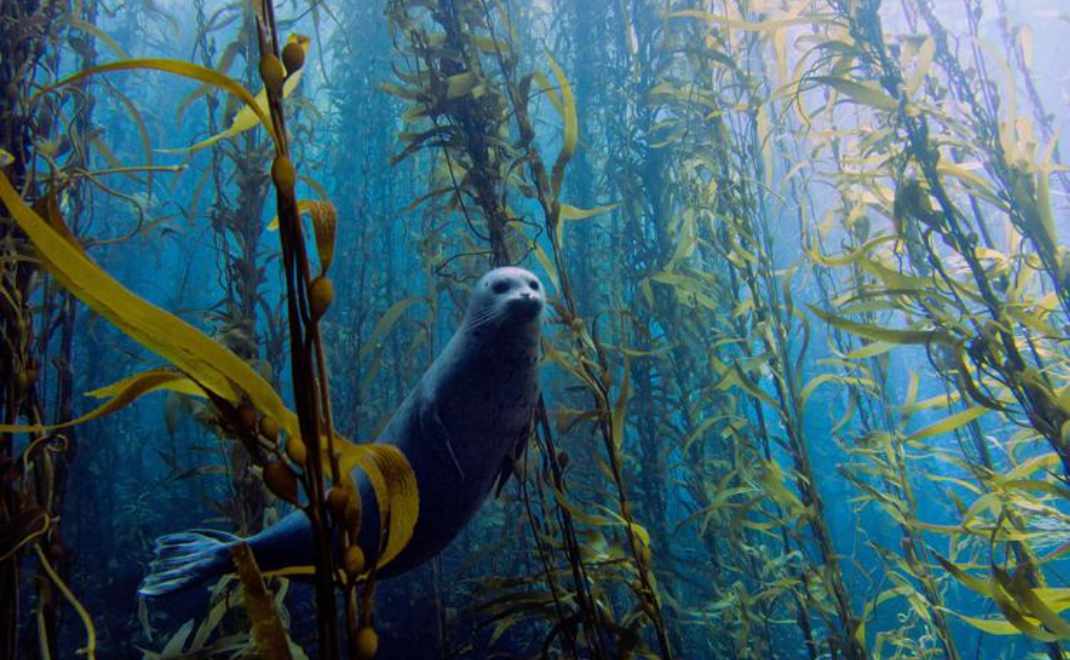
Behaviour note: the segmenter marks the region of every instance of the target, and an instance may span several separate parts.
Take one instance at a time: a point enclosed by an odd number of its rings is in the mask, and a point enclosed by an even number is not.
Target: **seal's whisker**
[[[491,309],[470,319],[467,325],[470,329],[475,329],[483,326],[494,320],[497,315],[495,310]]]

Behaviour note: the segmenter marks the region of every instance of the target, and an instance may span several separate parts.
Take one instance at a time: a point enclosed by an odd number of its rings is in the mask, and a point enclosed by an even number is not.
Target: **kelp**
[[[243,375],[192,359],[103,384],[79,374],[78,388],[104,400],[82,417],[73,406],[39,413],[46,359],[33,328],[83,328],[54,310],[63,290],[3,285],[5,432],[34,431],[16,458],[20,482],[49,481],[71,445],[61,424],[99,418],[152,391],[168,390],[170,419],[194,414],[227,440],[224,464],[184,466],[172,450],[164,460],[173,476],[228,470],[237,519],[261,520],[253,493],[236,490],[244,475],[261,491],[260,463],[280,497],[295,499],[350,495],[344,475],[363,460],[391,512],[380,564],[399,552],[412,494],[396,454],[349,444],[332,427],[375,429],[436,349],[446,306],[484,266],[517,263],[541,270],[549,295],[542,404],[534,443],[513,469],[520,478],[421,579],[396,588],[435,610],[438,648],[474,654],[508,649],[563,656],[947,657],[989,653],[988,634],[1018,655],[1030,644],[1057,659],[1066,640],[1067,473],[1066,251],[1060,244],[1067,183],[1053,118],[1044,108],[1031,53],[1033,35],[996,2],[1001,53],[983,44],[992,6],[968,0],[961,18],[939,3],[811,2],[594,3],[408,2],[387,2],[388,36],[374,6],[338,7],[336,37],[320,46],[326,94],[304,99],[274,33],[271,3],[195,4],[199,82],[242,66],[243,103],[217,103],[218,86],[202,84],[176,103],[182,117],[207,109],[202,155],[183,212],[195,224],[206,216],[220,264],[221,297],[208,316]],[[18,142],[0,144],[0,167],[14,166],[4,205],[31,202],[54,246],[83,266],[101,239],[84,236],[89,207],[66,201],[84,184],[106,192],[112,172],[153,192],[152,116],[138,113],[133,95],[108,91],[136,143],[112,154],[106,136],[67,108],[89,95],[83,76],[35,97],[64,125],[32,140],[46,181],[18,174],[32,156]],[[369,605],[375,568],[322,555],[316,566],[294,567],[288,575],[318,576],[324,613],[328,583],[344,585],[353,653],[377,646]],[[0,511],[13,530],[0,536],[0,560],[35,552],[56,555],[60,518],[45,498]],[[226,640],[219,588],[205,619],[157,642],[174,655],[251,648],[249,634]],[[282,400],[245,391],[278,375],[289,336],[297,413],[262,414]],[[124,47],[84,15],[59,22],[80,54],[94,39],[119,58]],[[263,250],[263,201],[274,183],[282,252]],[[286,301],[269,300],[266,273],[281,254]],[[17,284],[38,261],[18,251],[1,263]],[[38,581],[44,621],[57,586],[42,563]],[[162,240],[172,228],[141,218],[138,240]],[[323,510],[316,532],[354,533]],[[329,165],[323,188],[305,174],[324,153]],[[77,161],[90,146],[107,164],[105,171]],[[325,378],[327,362],[336,364],[331,397]],[[133,208],[145,201],[111,185]],[[315,239],[318,265],[303,251]]]
[[[34,247],[41,264],[69,291],[132,338],[171,362],[181,372],[156,371],[138,375],[104,390],[115,395],[100,408],[69,422],[51,426],[7,424],[4,432],[40,432],[82,423],[119,409],[146,392],[164,388],[188,393],[196,389],[212,400],[232,431],[244,440],[253,460],[263,462],[265,453],[280,455],[279,435],[263,431],[272,425],[287,435],[286,454],[296,462],[311,502],[308,512],[318,533],[321,553],[316,572],[320,577],[324,649],[336,648],[333,615],[334,574],[330,564],[333,552],[327,510],[323,504],[324,474],[338,484],[349,479],[349,471],[359,467],[368,475],[377,499],[383,524],[381,554],[371,573],[398,554],[412,535],[419,497],[411,469],[396,448],[353,444],[334,434],[330,421],[325,380],[318,383],[322,399],[298,397],[298,415],[289,411],[271,385],[241,358],[178,318],[142,300],[116,282],[92,262],[55,213],[51,225],[25,204],[6,176],[0,172],[0,199]],[[183,62],[158,59],[141,59],[91,67],[45,90],[71,85],[94,73],[126,69],[158,69],[192,77],[238,95],[246,104],[246,113],[264,123],[279,153],[272,168],[284,227],[293,228],[296,217],[284,214],[295,210],[293,165],[289,161],[279,100],[296,86],[273,85],[271,67],[260,67],[266,84],[264,99],[258,103],[241,85],[214,71]],[[317,353],[319,378],[325,378],[323,354],[314,326],[320,313],[302,330],[295,296],[302,295],[301,306],[330,304],[315,297],[316,287],[307,284],[308,289],[289,288],[291,330],[309,331]],[[320,280],[325,280],[334,239],[334,223],[316,223],[321,263]],[[298,256],[305,284],[309,281],[303,245],[291,236],[283,238],[283,251],[289,266]],[[269,462],[264,474],[268,486],[282,496],[280,477],[292,474],[283,463]],[[260,40],[263,51],[269,46],[266,30],[274,30],[269,8],[261,15]],[[231,137],[253,126],[240,112],[229,132],[209,141]],[[311,362],[306,362],[300,382],[316,387]],[[294,336],[295,371],[300,368],[295,354],[303,350],[309,361],[307,343]],[[350,591],[365,575],[354,573],[344,583]],[[304,462],[298,448],[307,444],[315,460]],[[254,639],[266,644],[255,623],[265,617],[254,616]],[[292,75],[301,63],[286,52]],[[307,49],[308,38],[291,40],[302,52]],[[261,61],[278,63],[278,54],[264,53]],[[89,652],[92,656],[93,632],[89,623]],[[325,424],[321,428],[316,410],[323,410]],[[350,482],[348,498],[360,497]],[[81,615],[85,612],[74,598],[70,598]],[[257,438],[256,420],[263,414]],[[17,541],[16,548],[32,538]],[[271,641],[272,648],[286,649]],[[60,581],[58,587],[70,596]]]

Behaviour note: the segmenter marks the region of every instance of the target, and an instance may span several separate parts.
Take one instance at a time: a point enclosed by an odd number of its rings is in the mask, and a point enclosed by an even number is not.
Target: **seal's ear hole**
[[[511,286],[507,280],[499,280],[493,284],[493,289],[492,289],[495,293],[500,294],[507,292]]]

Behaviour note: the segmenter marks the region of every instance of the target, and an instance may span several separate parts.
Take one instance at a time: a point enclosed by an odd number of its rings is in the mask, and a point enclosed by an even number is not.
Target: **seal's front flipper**
[[[515,465],[521,458],[526,450],[530,438],[533,430],[532,425],[530,425],[518,438],[511,449],[505,455],[497,477],[496,476],[495,497],[499,497],[505,485],[509,479],[515,472]]]
[[[450,442],[448,430],[439,415],[437,408],[425,397],[421,402],[419,418],[421,436],[430,439],[435,442],[441,442],[445,447],[448,454],[462,481],[466,478],[458,458]]]
[[[155,558],[149,565],[149,573],[142,582],[138,590],[141,596],[160,596],[186,589],[227,572],[230,566],[229,546],[241,539],[229,533],[213,530],[198,529],[162,536],[157,540],[154,550]]]

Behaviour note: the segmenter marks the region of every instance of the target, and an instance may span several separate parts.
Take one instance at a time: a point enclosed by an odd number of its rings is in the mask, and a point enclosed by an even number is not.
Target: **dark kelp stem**
[[[271,117],[278,139],[272,172],[275,185],[286,286],[286,296],[290,332],[291,366],[296,410],[308,458],[304,478],[309,503],[305,510],[312,523],[316,545],[316,595],[320,658],[339,658],[339,636],[335,603],[333,546],[329,519],[324,505],[325,479],[322,456],[328,456],[335,482],[338,476],[337,458],[333,451],[333,432],[329,415],[326,374],[323,370],[322,348],[317,327],[318,319],[313,318],[309,311],[308,288],[311,279],[309,264],[296,201],[294,167],[291,160],[279,88],[266,84]],[[280,51],[272,2],[265,0],[260,7],[258,28],[261,58],[273,57],[278,63]],[[326,447],[321,447],[321,440],[326,440]]]

